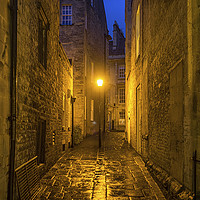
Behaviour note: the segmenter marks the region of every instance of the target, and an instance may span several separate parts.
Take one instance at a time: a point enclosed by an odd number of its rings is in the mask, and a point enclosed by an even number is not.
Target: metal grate
[[[31,199],[29,200],[35,199],[35,198],[40,191],[41,189],[39,180],[39,176],[37,166],[37,156],[36,156],[15,170],[16,174],[17,183],[19,192],[20,200],[24,200]]]

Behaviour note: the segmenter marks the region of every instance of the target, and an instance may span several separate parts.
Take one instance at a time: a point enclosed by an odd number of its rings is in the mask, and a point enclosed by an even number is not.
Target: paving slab
[[[147,170],[143,161],[136,151],[128,145],[124,138],[124,132],[111,132],[105,134],[102,147],[98,148],[98,135],[94,135],[87,138],[80,144],[73,147],[73,149],[69,149],[57,162],[41,180],[41,184],[44,188],[43,192],[38,200],[43,200],[47,199],[52,200],[73,200],[77,199],[94,200],[143,200],[141,199],[150,200],[165,200],[165,197]]]

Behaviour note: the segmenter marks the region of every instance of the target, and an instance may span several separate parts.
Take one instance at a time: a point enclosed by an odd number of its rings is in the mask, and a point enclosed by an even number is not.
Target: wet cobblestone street
[[[44,191],[40,199],[62,200],[81,199],[105,199],[110,200],[115,199],[126,200],[130,199],[135,200],[142,200],[140,199],[151,200],[156,199],[161,200],[165,199],[162,193],[148,172],[140,156],[130,147],[124,139],[124,133],[111,132],[106,134],[105,141],[100,151],[98,147],[98,135],[91,136],[86,139],[80,144],[71,149],[64,155],[59,160],[42,179],[41,183]]]

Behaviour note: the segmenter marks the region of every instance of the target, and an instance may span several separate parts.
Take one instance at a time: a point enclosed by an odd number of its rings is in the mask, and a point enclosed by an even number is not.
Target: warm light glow
[[[104,85],[103,84],[103,80],[102,79],[98,79],[97,81],[97,85],[100,86]]]

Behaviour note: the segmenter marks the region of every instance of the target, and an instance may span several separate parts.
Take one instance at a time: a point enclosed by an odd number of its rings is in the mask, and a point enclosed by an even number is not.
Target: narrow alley
[[[74,147],[74,149],[70,149],[68,153],[64,154],[45,176],[41,180],[43,191],[44,191],[40,199],[46,199],[57,200],[62,199],[66,200],[77,199],[109,199],[107,200],[116,199],[124,200],[133,199],[140,199],[151,200],[156,199],[161,200],[165,199],[162,193],[154,181],[144,165],[144,163],[139,155],[135,151],[133,148],[129,147],[124,137],[124,132],[110,132],[106,134],[104,142],[99,151],[98,144],[98,135],[91,136],[84,140],[81,144]]]
[[[122,200],[200,200],[200,11],[200,0],[0,0],[0,162],[0,200],[72,200],[76,199],[107,200],[117,199]]]

